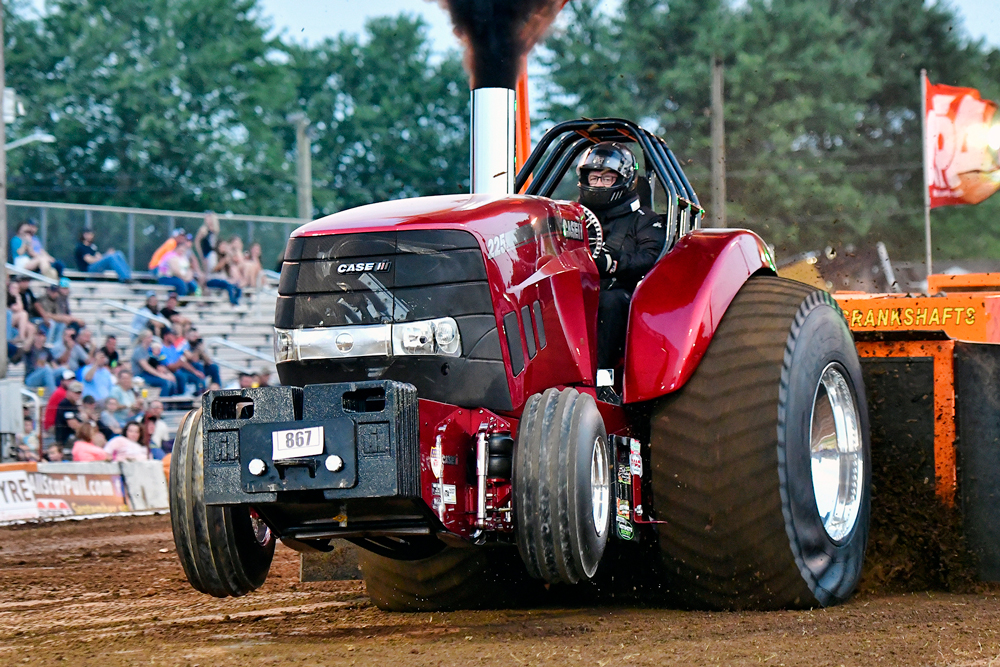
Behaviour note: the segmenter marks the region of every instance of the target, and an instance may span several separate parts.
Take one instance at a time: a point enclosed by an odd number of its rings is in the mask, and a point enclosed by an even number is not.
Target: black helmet
[[[592,209],[601,210],[626,201],[636,193],[637,175],[637,161],[631,150],[618,142],[602,142],[591,147],[583,155],[577,167],[577,171],[579,179],[580,203]],[[595,171],[610,169],[619,175],[615,184],[609,187],[593,187],[589,185],[588,176],[591,171]]]

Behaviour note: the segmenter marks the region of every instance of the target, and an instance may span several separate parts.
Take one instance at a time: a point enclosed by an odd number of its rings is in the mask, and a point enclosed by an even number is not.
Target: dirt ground
[[[938,665],[1000,667],[1000,595],[996,592],[963,595],[932,593],[881,596],[867,591],[843,606],[826,610],[764,613],[706,613],[634,607],[546,608],[478,612],[402,614],[380,612],[368,602],[362,582],[299,583],[297,554],[280,545],[268,582],[259,592],[240,599],[218,600],[199,594],[188,586],[174,552],[168,516],[149,516],[0,528],[0,665],[198,665],[215,667],[283,664],[415,666],[424,665],[761,665]]]

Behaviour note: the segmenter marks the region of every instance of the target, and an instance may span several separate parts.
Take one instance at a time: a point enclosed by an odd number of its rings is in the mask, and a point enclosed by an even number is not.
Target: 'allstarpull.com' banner
[[[1000,148],[1000,119],[994,118],[998,107],[995,102],[982,99],[977,89],[928,83],[927,88],[925,129],[924,174],[929,191],[931,208],[961,204],[978,204],[1000,190],[1000,160],[997,153]]]

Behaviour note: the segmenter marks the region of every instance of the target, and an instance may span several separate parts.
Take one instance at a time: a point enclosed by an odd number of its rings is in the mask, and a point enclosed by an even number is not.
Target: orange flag
[[[1000,118],[993,120],[998,107],[996,103],[982,99],[977,89],[934,84],[927,81],[924,165],[925,185],[929,190],[931,208],[960,204],[978,204],[1000,190],[1000,160],[997,153],[1000,148]]]

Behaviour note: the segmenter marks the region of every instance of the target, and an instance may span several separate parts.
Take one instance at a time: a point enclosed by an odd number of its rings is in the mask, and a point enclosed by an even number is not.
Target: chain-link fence
[[[76,269],[73,253],[83,228],[94,229],[95,242],[102,253],[112,248],[122,252],[134,270],[147,270],[149,259],[175,228],[182,228],[194,235],[203,222],[205,214],[147,209],[7,200],[8,238],[12,238],[21,222],[32,218],[39,227],[38,236],[49,254],[65,263],[67,267]],[[254,241],[261,244],[261,263],[264,269],[278,269],[287,239],[292,230],[304,221],[293,218],[218,214],[220,221],[220,241],[239,236],[247,250]]]

